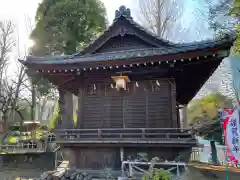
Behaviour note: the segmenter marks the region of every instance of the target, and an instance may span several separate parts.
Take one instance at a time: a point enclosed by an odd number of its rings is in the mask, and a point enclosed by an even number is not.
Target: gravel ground
[[[34,170],[13,169],[1,169],[0,172],[0,180],[14,180],[18,177],[22,177],[25,180],[30,178],[33,179],[42,177],[45,180],[51,180],[55,178],[50,178],[46,171],[38,169]],[[187,168],[189,169],[179,177],[175,176],[172,180],[225,180],[225,173],[216,174],[211,172],[205,173],[207,172],[203,173],[195,169],[189,168],[191,169]],[[69,179],[74,180],[92,180],[96,180],[96,178],[89,178],[91,177],[89,173],[83,174],[83,172],[76,171],[71,170],[69,174],[64,174],[64,176],[61,176],[61,180]],[[236,174],[238,175],[230,175],[229,178],[231,180],[239,180],[240,175]],[[78,177],[75,179],[76,175]],[[81,173],[82,174],[84,175],[82,177]],[[55,174],[55,172],[52,173]],[[107,178],[103,179],[106,180],[106,179]]]
[[[16,169],[8,169],[4,168],[6,169],[1,169],[0,172],[0,179],[3,180],[14,180],[18,177],[22,177],[23,179],[26,178],[24,179],[31,178],[37,178],[41,176],[44,172],[44,170],[37,169],[33,170]]]

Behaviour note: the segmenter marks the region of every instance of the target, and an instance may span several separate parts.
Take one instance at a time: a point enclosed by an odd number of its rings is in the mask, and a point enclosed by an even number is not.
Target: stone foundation
[[[0,164],[1,168],[5,168],[14,169],[12,168],[27,170],[36,169],[47,170],[51,170],[55,169],[55,153],[53,152],[45,152],[43,153],[36,153],[16,154],[1,154],[0,157]]]
[[[119,170],[121,169],[121,148],[117,147],[105,147],[87,148],[74,147],[70,148],[64,148],[64,159],[69,161],[70,165],[69,166],[70,168],[83,169],[91,169],[96,170],[110,168],[108,169]],[[123,157],[124,160],[128,160],[129,157],[135,159],[139,153],[143,153],[147,154],[148,161],[155,157],[159,157],[161,161],[169,160],[167,161],[179,161],[183,162],[188,163],[191,153],[192,148],[187,148],[155,147],[144,147],[140,148],[131,147],[127,148],[124,148]]]
[[[62,172],[57,171],[49,172],[47,172],[43,174],[42,175],[39,180],[54,180],[58,179],[65,180],[92,180],[92,176],[87,174],[88,173],[78,171],[76,170],[65,170],[67,171],[60,173]]]

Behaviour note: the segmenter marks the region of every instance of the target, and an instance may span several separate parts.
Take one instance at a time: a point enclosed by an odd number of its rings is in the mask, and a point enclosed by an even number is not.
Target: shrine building
[[[115,19],[110,27],[84,50],[72,55],[60,55],[40,57],[29,56],[23,64],[37,76],[46,78],[53,84],[57,86],[66,98],[62,99],[63,111],[60,125],[56,131],[57,141],[62,148],[66,148],[71,150],[70,162],[72,166],[85,169],[117,168],[121,167],[121,162],[125,160],[130,156],[135,156],[141,152],[147,153],[148,158],[157,157],[164,160],[172,161],[178,158],[186,163],[189,159],[192,148],[198,144],[195,137],[187,127],[186,107],[200,89],[220,64],[223,58],[228,56],[233,39],[227,36],[221,39],[215,40],[190,43],[182,43],[178,44],[167,41],[154,35],[135,22],[131,16],[131,11],[123,5],[116,12]],[[78,97],[77,126],[73,123],[71,98],[66,94],[73,94]],[[183,119],[178,114],[182,108]]]

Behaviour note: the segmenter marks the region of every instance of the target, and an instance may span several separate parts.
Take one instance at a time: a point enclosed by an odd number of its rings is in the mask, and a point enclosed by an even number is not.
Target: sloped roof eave
[[[232,41],[207,41],[209,42],[201,43],[192,43],[188,45],[187,44],[175,47],[176,48],[155,48],[135,49],[131,50],[119,51],[104,53],[100,53],[92,55],[88,55],[74,56],[76,55],[70,56],[63,56],[65,57],[60,56],[56,57],[56,56],[39,57],[29,56],[26,61],[20,61],[24,64],[53,64],[51,65],[58,64],[67,64],[82,63],[99,62],[103,61],[120,60],[137,58],[141,58],[154,56],[171,55],[190,52],[195,51],[199,51],[207,49],[214,48],[223,44],[226,43],[226,49],[231,47]]]

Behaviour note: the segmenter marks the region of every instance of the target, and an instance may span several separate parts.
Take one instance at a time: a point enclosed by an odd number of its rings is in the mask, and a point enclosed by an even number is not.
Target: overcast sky
[[[16,25],[18,31],[19,39],[19,44],[21,53],[20,56],[17,50],[13,53],[12,59],[11,72],[14,72],[15,66],[14,60],[16,60],[19,56],[23,58],[25,48],[28,42],[29,33],[26,29],[28,19],[30,19],[31,24],[34,25],[34,21],[35,15],[38,5],[42,0],[0,0],[0,20],[6,19],[7,20],[12,20]],[[212,37],[213,33],[208,30],[207,20],[207,16],[205,17],[201,17],[201,12],[205,11],[206,7],[203,0],[176,0],[179,2],[184,4],[184,11],[183,16],[180,22],[184,27],[189,28],[187,33],[183,34],[176,33],[176,37],[181,37],[179,38],[188,41],[192,41],[204,39]],[[136,3],[137,0],[101,0],[104,2],[107,12],[108,19],[111,24],[114,17],[115,11],[121,5],[125,5],[132,9],[132,17],[138,17],[133,13],[137,10]]]
[[[34,26],[34,21],[35,15],[38,5],[41,1],[42,0],[0,0],[0,20],[4,19],[9,20],[9,19],[13,21],[16,25],[18,30],[20,47],[21,52],[24,53],[25,45],[27,44],[28,40],[29,33],[31,33],[26,30],[26,24],[29,20],[29,18],[31,22]],[[132,0],[102,0],[104,3],[107,10],[107,14],[110,21],[111,22],[114,17],[115,10],[118,9],[119,6],[123,4],[131,8],[132,2]]]
[[[0,0],[0,20],[5,19],[11,19],[16,25],[18,30],[20,47],[20,51],[23,53],[28,40],[29,33],[26,29],[26,22],[30,20],[32,25],[34,25],[34,21],[35,15],[38,5],[42,0]],[[181,22],[185,27],[192,27],[188,30],[187,35],[182,35],[180,34],[175,37],[179,37],[185,41],[190,41],[199,40],[203,38],[207,38],[210,32],[208,31],[207,22],[203,20],[200,21],[195,18],[199,16],[196,12],[196,8],[205,7],[200,3],[203,1],[195,0],[177,0],[184,5],[184,11],[183,16]],[[125,5],[131,9],[132,9],[132,17],[138,17],[133,13],[137,10],[136,3],[137,0],[102,0],[104,3],[107,10],[107,14],[110,24],[114,18],[115,10],[119,8],[120,5]]]
[[[17,70],[15,64],[15,60],[19,58],[23,58],[25,56],[25,52],[26,46],[28,46],[29,39],[28,39],[31,29],[27,30],[29,25],[26,23],[30,22],[34,27],[35,22],[34,21],[35,15],[38,5],[42,0],[0,0],[0,20],[10,20],[16,25],[19,48],[15,49],[11,56],[10,67],[11,71],[9,71],[9,75],[14,77]],[[132,8],[132,4],[133,0],[101,0],[105,5],[107,11],[107,15],[110,22],[112,22],[113,19],[115,14],[115,10],[119,8],[120,5],[125,5],[130,8]]]

